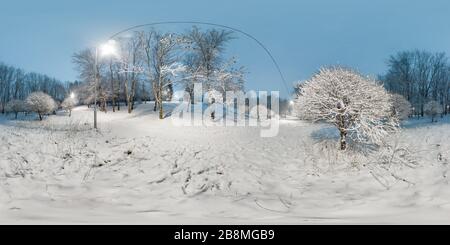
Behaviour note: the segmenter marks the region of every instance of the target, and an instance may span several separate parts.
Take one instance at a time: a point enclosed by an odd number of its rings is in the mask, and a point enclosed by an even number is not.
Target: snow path
[[[389,179],[389,190],[378,183],[361,161],[361,156],[343,157],[336,149],[333,132],[326,127],[297,121],[282,121],[279,136],[272,138],[259,138],[259,128],[245,127],[174,127],[169,119],[159,121],[149,105],[141,105],[131,116],[124,112],[99,114],[99,134],[90,130],[91,113],[85,108],[77,108],[70,119],[62,115],[52,116],[43,122],[25,121],[0,123],[0,223],[135,223],[158,224],[243,224],[360,223],[450,223],[450,192],[447,174],[450,155],[450,124],[425,124],[403,130],[397,141],[414,148],[419,165],[416,169],[396,168],[395,173],[409,182]]]

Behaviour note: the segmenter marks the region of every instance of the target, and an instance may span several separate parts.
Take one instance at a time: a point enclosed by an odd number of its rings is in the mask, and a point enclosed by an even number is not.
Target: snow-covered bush
[[[424,109],[425,114],[431,117],[433,123],[434,121],[435,123],[435,119],[437,115],[442,113],[443,111],[442,106],[436,101],[429,101],[429,102],[425,104]]]
[[[69,114],[69,118],[71,115],[72,109],[76,106],[77,102],[74,98],[69,97],[67,98],[63,101],[61,105],[62,109],[68,112]]]
[[[411,115],[412,111],[412,107],[409,101],[403,96],[399,94],[392,94],[391,97],[392,107],[393,113],[398,119],[402,120],[406,119]]]
[[[295,103],[295,108],[298,115],[303,119],[317,122],[322,121],[330,123],[336,126],[340,133],[340,147],[342,150],[346,149],[346,138],[350,137],[356,142],[380,144],[389,133],[397,130],[398,126],[397,118],[392,115],[392,103],[389,95],[385,89],[374,80],[347,69],[338,67],[334,68],[324,68],[303,84],[302,88]]]
[[[27,97],[26,102],[27,106],[30,112],[31,111],[36,113],[39,115],[39,119],[42,120],[44,115],[50,114],[51,113],[58,108],[56,103],[51,96],[42,92],[33,92]]]
[[[24,102],[20,100],[11,100],[11,101],[7,103],[6,107],[6,111],[15,114],[15,119],[17,119],[18,113],[27,111],[26,110],[26,106]]]

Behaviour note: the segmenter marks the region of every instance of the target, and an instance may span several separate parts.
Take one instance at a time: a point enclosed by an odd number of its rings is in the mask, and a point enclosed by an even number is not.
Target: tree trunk
[[[126,106],[128,107],[128,80],[127,75],[124,83],[124,89],[123,87],[124,91],[123,92],[125,99]]]
[[[18,116],[18,112],[15,112],[15,118],[17,121]]]
[[[110,71],[111,86],[112,102],[112,111],[115,112],[115,95],[114,78],[114,74],[112,66],[112,60],[111,60],[109,65]]]
[[[346,140],[347,133],[345,125],[345,119],[343,114],[338,114],[336,117],[338,130],[340,131],[340,149],[342,150],[346,150],[347,145]],[[340,113],[342,113],[345,111],[341,109],[340,108]]]
[[[135,97],[136,91],[137,81],[134,80],[132,83],[130,98],[131,107],[131,111],[133,111],[135,107]]]
[[[114,93],[112,93],[111,100],[112,111],[115,112],[115,97]]]
[[[128,109],[128,113],[131,114],[133,108],[132,107],[132,102],[130,101],[131,99],[132,98],[128,97],[127,102]]]
[[[211,112],[210,116],[213,121],[215,118],[215,109],[214,107],[214,111]],[[215,104],[215,99],[213,99],[211,105],[210,103],[210,108],[214,106]]]
[[[164,119],[164,115],[162,103],[160,103],[159,106],[159,119]]]
[[[161,85],[158,93],[159,99],[158,98],[159,108],[159,117],[160,119],[164,119],[163,105],[162,96],[162,87]]]
[[[42,119],[42,114],[40,113],[38,113],[40,121],[42,121],[43,117]]]
[[[346,137],[347,133],[345,129],[341,129],[340,132],[340,149],[342,150],[346,150],[347,145],[346,142]]]
[[[153,81],[152,86],[153,93],[154,99],[154,106],[153,111],[156,112],[158,107],[158,97],[159,99],[158,91],[159,91],[156,87],[156,81]]]
[[[168,86],[168,94],[167,101],[171,101],[173,96],[173,85],[171,82]]]
[[[102,100],[102,109],[106,114],[107,112],[107,103],[106,98],[105,96]]]

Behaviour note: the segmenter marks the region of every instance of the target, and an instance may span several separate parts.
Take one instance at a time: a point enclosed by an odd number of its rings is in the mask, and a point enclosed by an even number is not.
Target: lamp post
[[[98,72],[99,74],[98,67],[98,47],[96,47],[95,50],[95,54],[94,71],[95,76],[94,85],[94,129],[97,129],[97,95],[98,77]]]
[[[104,56],[117,55],[117,53],[114,40],[109,40],[108,42],[101,45],[100,46],[100,47],[96,46],[95,50],[94,65],[94,71],[95,77],[94,84],[95,82],[94,89],[94,129],[97,129],[97,89],[99,81],[99,75],[100,77],[98,66],[99,55]]]

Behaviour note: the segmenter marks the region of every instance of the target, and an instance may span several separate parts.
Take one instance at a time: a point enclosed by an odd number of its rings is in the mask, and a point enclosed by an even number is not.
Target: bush
[[[30,94],[26,100],[26,103],[28,107],[29,111],[34,112],[38,114],[40,120],[42,121],[44,115],[47,115],[51,113],[58,108],[56,103],[51,96],[42,92],[34,92]]]
[[[67,111],[69,113],[69,117],[71,116],[71,112],[74,107],[75,107],[77,103],[75,99],[70,97],[68,98],[67,98],[63,101],[61,105],[63,110]]]
[[[26,105],[23,101],[19,100],[11,100],[11,101],[7,103],[6,107],[6,111],[10,113],[14,113],[15,115],[15,119],[17,119],[18,115],[18,113],[23,112],[24,112],[27,110]]]
[[[393,115],[395,115],[398,119],[402,120],[406,119],[411,115],[412,111],[412,107],[410,103],[404,96],[397,94],[393,94],[391,95],[392,107]]]

